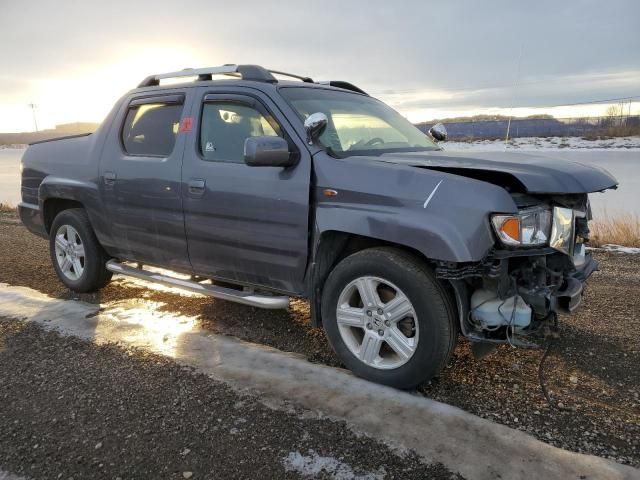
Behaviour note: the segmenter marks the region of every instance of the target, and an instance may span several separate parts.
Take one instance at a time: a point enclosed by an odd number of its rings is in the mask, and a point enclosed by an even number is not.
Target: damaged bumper
[[[565,277],[566,286],[555,294],[556,308],[555,310],[570,313],[577,309],[581,303],[583,291],[583,285],[592,273],[598,269],[598,263],[589,255],[585,255],[586,260],[579,270],[577,270],[572,274],[567,274]]]
[[[597,263],[586,250],[589,234],[588,222],[592,216],[587,195],[532,197],[526,195],[512,194],[519,210],[517,215],[492,214],[491,219],[496,235],[496,245],[481,262],[455,263],[440,262],[436,270],[437,277],[450,282],[454,289],[460,317],[461,333],[474,342],[507,343],[514,345],[537,346],[536,334],[548,332],[546,325],[556,322],[557,313],[572,313],[581,305],[585,281],[598,269]],[[507,223],[502,217],[509,217],[515,224],[505,227]],[[537,241],[541,246],[532,246]]]
[[[576,246],[573,257],[549,247],[524,250],[493,250],[483,262],[471,264],[440,264],[436,271],[439,278],[448,280],[454,288],[460,319],[461,333],[473,342],[508,343],[523,346],[537,346],[531,337],[540,331],[545,324],[558,313],[571,313],[579,307],[582,301],[584,283],[598,267],[597,262],[585,251],[584,244]]]

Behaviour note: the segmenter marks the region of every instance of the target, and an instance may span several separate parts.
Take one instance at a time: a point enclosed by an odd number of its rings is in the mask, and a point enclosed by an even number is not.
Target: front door
[[[106,246],[111,253],[120,258],[183,270],[190,270],[182,209],[181,172],[185,141],[184,134],[179,132],[180,121],[185,107],[186,91],[173,90],[153,95],[139,94],[131,96],[114,118],[100,162],[100,185],[102,200],[109,218],[111,238]]]
[[[187,239],[191,264],[196,273],[248,284],[261,285],[293,293],[301,292],[307,259],[309,226],[309,190],[311,159],[307,150],[286,120],[275,114],[278,110],[266,95],[257,93],[243,94],[241,89],[222,93],[214,88],[200,88],[192,108],[193,123],[194,127],[187,144],[183,169],[183,198]],[[295,167],[250,167],[244,163],[244,142],[248,136],[275,135],[284,137],[289,142],[290,150],[299,160]]]

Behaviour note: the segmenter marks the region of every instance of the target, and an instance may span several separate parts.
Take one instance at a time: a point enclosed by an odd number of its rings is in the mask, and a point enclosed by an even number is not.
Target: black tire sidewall
[[[411,256],[392,249],[373,249],[369,251],[363,251],[346,258],[333,271],[325,284],[322,307],[323,325],[330,344],[348,368],[355,374],[366,379],[398,388],[408,389],[416,386],[437,375],[445,366],[451,352],[452,338],[455,334],[451,318],[450,305],[442,288],[427,267]],[[408,362],[398,368],[386,370],[373,368],[361,362],[349,349],[343,341],[337,325],[336,312],[338,299],[344,287],[357,278],[364,276],[375,276],[389,281],[401,289],[410,300],[418,316],[419,336],[418,347]]]
[[[81,209],[71,209],[63,211],[56,216],[51,226],[49,238],[50,242],[50,252],[52,263],[57,274],[60,279],[67,287],[76,292],[88,292],[100,287],[103,282],[104,272],[104,255],[91,226],[85,211]],[[55,239],[57,231],[63,225],[68,225],[74,228],[78,233],[83,244],[85,252],[85,261],[83,273],[78,280],[73,280],[66,277],[59,267],[56,257],[55,248]]]

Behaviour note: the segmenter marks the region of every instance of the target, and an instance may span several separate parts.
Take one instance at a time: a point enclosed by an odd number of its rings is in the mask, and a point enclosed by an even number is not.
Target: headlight
[[[559,251],[571,256],[573,255],[573,249],[575,234],[574,212],[572,209],[559,207],[554,207],[553,212],[553,228],[551,233],[550,246]]]
[[[502,243],[509,246],[537,246],[547,244],[551,229],[552,217],[550,209],[545,207],[534,207],[520,210],[517,214],[495,214],[490,218],[495,231]]]

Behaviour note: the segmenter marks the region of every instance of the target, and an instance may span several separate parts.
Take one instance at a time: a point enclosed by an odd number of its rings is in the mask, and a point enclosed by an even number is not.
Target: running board
[[[107,270],[115,273],[133,277],[143,280],[210,296],[216,298],[265,309],[287,309],[289,306],[289,298],[285,296],[264,295],[212,285],[205,285],[191,280],[181,279],[139,268],[132,267],[114,260],[109,260],[106,264]]]

